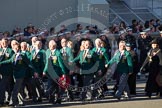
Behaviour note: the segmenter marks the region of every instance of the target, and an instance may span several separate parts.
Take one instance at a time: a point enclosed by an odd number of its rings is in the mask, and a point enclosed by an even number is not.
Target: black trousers
[[[131,96],[132,95],[136,95],[136,73],[131,73],[133,74],[129,75],[128,80],[128,84],[130,91]]]
[[[5,91],[7,91],[7,88],[10,84],[11,80],[11,76],[2,76],[2,78],[0,82],[0,88],[1,86],[0,93],[0,103],[4,103],[5,97]]]
[[[48,84],[47,89],[47,93],[49,101],[50,102],[54,102],[56,100],[60,99],[60,95],[61,91],[59,85],[58,86],[57,82],[50,78],[48,78]]]
[[[44,92],[44,88],[43,83],[41,78],[32,78],[32,91],[33,99],[35,100],[38,96],[36,91],[36,87],[38,90],[40,100],[41,99],[42,99]]]
[[[94,79],[93,74],[89,74],[87,75],[82,75],[83,81],[83,87],[85,88],[83,92],[82,90],[82,99],[83,101],[86,97],[87,92],[93,93],[92,92],[92,91],[90,87],[90,86],[93,82],[93,77]],[[87,90],[86,88],[87,86]]]
[[[20,91],[21,90],[24,78],[18,78],[20,79],[15,79],[15,82],[14,87],[12,92],[12,96],[11,99],[14,105],[19,104],[18,99],[18,94]],[[23,101],[22,99],[21,101]]]

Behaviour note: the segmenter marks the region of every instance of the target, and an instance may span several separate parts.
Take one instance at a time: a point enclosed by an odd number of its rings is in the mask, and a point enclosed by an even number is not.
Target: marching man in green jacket
[[[32,64],[36,70],[36,73],[33,73],[32,81],[32,85],[33,101],[36,102],[42,102],[42,96],[44,92],[44,89],[42,84],[42,80],[43,72],[45,65],[45,58],[46,60],[45,56],[45,52],[42,48],[42,42],[40,41],[36,41],[35,44],[35,48],[33,51],[32,49],[31,56],[30,60]],[[38,96],[36,91],[36,87],[38,89],[39,97]]]
[[[107,64],[109,59],[108,56],[107,52],[106,54],[106,49],[103,47],[101,47],[101,43],[102,43],[101,39],[97,38],[95,41],[95,46],[92,51],[94,52],[92,53],[95,53],[97,61],[99,62],[99,64],[97,72],[95,72],[94,77],[94,83],[95,83],[101,79],[105,74],[106,73],[105,70],[106,72],[105,65],[106,64]],[[106,84],[100,87],[101,91],[102,90],[99,94],[96,92],[94,92],[94,96],[98,98],[100,98],[104,96],[103,93],[104,91],[104,86],[106,86],[105,88],[107,88],[107,86]]]
[[[0,73],[2,76],[2,78],[0,82],[0,88],[1,86],[0,93],[0,106],[2,106],[6,103],[4,103],[5,97],[5,91],[7,90],[7,86],[9,86],[10,89],[10,86],[8,85],[12,85],[10,83],[12,82],[13,78],[12,79],[13,71],[12,64],[10,63],[8,64],[2,64],[0,67]],[[9,60],[12,56],[14,53],[11,48],[8,47],[8,41],[9,43],[8,39],[4,38],[1,40],[2,48],[0,48],[0,62],[7,60]]]
[[[35,71],[35,70],[32,65],[31,65],[29,60],[26,55],[22,54],[21,55],[20,48],[20,44],[17,42],[16,42],[13,48],[13,49],[15,53],[10,59],[0,62],[0,65],[7,64],[11,63],[13,68],[13,74],[15,81],[14,87],[12,93],[11,102],[12,102],[11,106],[15,106],[14,107],[18,105],[19,105],[18,100],[18,93],[19,93],[22,86],[23,81],[26,74],[27,68],[30,67]]]
[[[62,48],[60,50],[61,56],[63,60],[63,64],[64,64],[67,75],[69,76],[71,80],[73,79],[74,67],[74,65],[70,63],[73,59],[72,49],[68,47],[67,46],[67,41],[64,37],[61,41],[61,46]],[[71,91],[69,89],[67,92],[67,96],[69,100],[73,100],[73,95]]]
[[[95,63],[96,63],[95,55],[91,49],[90,50],[91,45],[89,40],[86,40],[84,44],[84,50],[80,51],[79,55],[75,58],[74,59],[72,62],[80,61],[79,62],[81,66],[80,71],[81,77],[82,75],[83,84],[83,88],[84,88],[86,89],[83,89],[82,98],[83,101],[85,101],[86,97],[87,90],[90,89],[92,90],[88,90],[91,92],[93,91],[93,87],[92,89],[91,85],[93,83],[93,79],[94,73],[95,72],[97,71],[98,67]],[[87,97],[91,99],[93,98],[91,97]],[[86,88],[88,87],[89,87],[91,88]]]
[[[57,44],[56,43],[54,40],[51,40],[49,43],[49,49],[47,49],[46,54],[46,62],[45,67],[43,72],[43,76],[44,75],[48,74],[49,76],[48,81],[49,79],[48,83],[49,95],[49,101],[55,104],[55,103],[59,103],[59,104],[61,103],[60,94],[60,89],[58,83],[55,81],[58,81],[59,77],[64,76],[66,75],[64,74],[67,74],[65,70],[65,68],[63,64],[63,62],[60,51],[56,49]],[[55,93],[52,92],[56,91],[55,92]],[[56,95],[53,95],[54,94]]]
[[[128,84],[127,79],[128,81],[128,77],[133,71],[133,67],[131,55],[128,51],[125,50],[125,41],[120,41],[119,44],[119,48],[115,53],[111,60],[108,63],[108,65],[110,65],[114,63],[118,64],[117,65],[116,68],[115,72],[116,71],[119,76],[119,80],[118,78],[119,82],[118,89],[115,94],[115,96],[119,101],[121,97],[121,96],[124,91],[127,92],[128,96],[129,99],[130,97],[130,93]]]
[[[32,73],[30,68],[28,66],[26,73],[23,83],[23,87],[20,89],[22,89],[21,92],[22,97],[26,98],[25,88],[26,86],[26,90],[27,88],[29,98],[33,97],[32,96],[32,92],[31,85],[32,85],[31,81]],[[27,56],[28,60],[30,60],[31,53],[28,51],[27,46],[27,42],[21,42],[20,47],[21,45],[21,54],[25,56]]]

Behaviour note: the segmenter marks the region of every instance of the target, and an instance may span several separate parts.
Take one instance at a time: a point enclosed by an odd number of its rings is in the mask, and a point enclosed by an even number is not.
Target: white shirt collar
[[[56,49],[50,51],[53,53],[54,53]]]
[[[2,49],[5,51],[7,50],[7,47]]]
[[[63,47],[63,49],[66,49],[66,47]]]
[[[100,48],[102,47],[99,47],[95,49],[99,50],[102,49]]]
[[[20,52],[25,53],[27,51],[22,51]]]
[[[15,53],[18,57],[20,54],[20,52]]]
[[[41,49],[39,49],[34,50],[36,51],[37,54],[40,50]]]
[[[8,48],[3,48],[3,50],[6,50]]]
[[[125,50],[121,50],[123,51],[120,51],[121,55],[123,55]]]

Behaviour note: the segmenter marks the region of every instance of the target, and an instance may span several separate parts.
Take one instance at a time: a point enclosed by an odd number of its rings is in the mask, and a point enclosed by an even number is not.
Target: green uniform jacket
[[[31,78],[33,74],[32,71],[33,70],[29,67],[28,66],[25,77],[27,78]],[[27,57],[30,62],[31,55],[32,54],[28,51],[23,52],[25,51],[21,51],[21,53],[23,56],[27,56]]]
[[[116,71],[121,74],[125,73],[129,74],[127,73],[132,73],[133,71],[133,66],[131,54],[127,51],[125,50],[123,55],[120,59],[120,55],[121,55],[119,51],[116,52],[112,58],[112,59],[107,63],[111,65],[112,63],[116,62],[117,64],[117,66]]]
[[[75,58],[73,58],[75,59],[71,61],[74,62],[79,61],[80,65],[81,65],[81,69],[80,74],[86,74],[93,73],[97,71],[98,70],[94,69],[95,68],[93,67],[98,68],[98,66],[95,66],[96,60],[95,54],[94,54],[92,50],[89,50],[87,56],[85,58],[83,57],[84,53],[84,49],[83,51],[80,51],[79,55]],[[87,72],[89,73],[85,73],[82,71],[87,70],[89,70]]]
[[[13,75],[13,71],[12,64],[10,63],[8,64],[2,64],[0,67],[0,73],[4,76],[9,76]],[[13,56],[14,52],[11,50],[13,49],[7,48],[5,53],[3,55],[2,52],[3,49],[1,47],[0,51],[1,55],[0,53],[0,62],[7,60],[8,60]]]
[[[37,54],[35,54],[35,50],[34,49],[31,53],[31,57],[30,60],[32,64],[36,70],[36,72],[40,75],[42,75],[45,65],[45,58],[46,60],[45,55],[45,51],[42,49],[41,48]]]
[[[31,65],[29,60],[26,55],[20,53],[19,58],[18,56],[16,64],[15,61],[16,54],[15,54],[8,60],[7,60],[0,62],[0,64],[7,64],[12,63],[13,69],[13,74],[16,79],[23,78],[25,77],[26,73],[26,72],[28,68],[29,67],[33,69],[35,72],[35,70],[32,65]]]
[[[69,63],[74,59],[71,48],[67,47],[66,48],[64,52],[62,47],[62,49],[60,49],[62,60],[63,58],[63,62],[67,73],[70,71],[68,70],[74,70],[74,65]]]
[[[97,48],[96,47],[92,49],[93,53],[97,54],[96,55],[97,62],[98,60],[99,62],[99,66],[98,70],[103,70],[105,68],[105,64],[107,64],[109,60],[108,54],[106,53],[106,49],[101,47],[99,52],[98,50],[97,52]]]
[[[52,65],[53,66],[49,68],[54,68],[53,69],[56,73],[59,77],[60,76],[64,74],[67,74],[65,68],[63,64],[63,61],[59,50],[56,49],[54,53],[52,55],[51,52],[49,49],[47,49],[46,54],[46,62],[45,67],[43,72],[47,73],[47,71],[50,75],[51,71],[50,74],[48,71],[49,69],[48,70],[49,66],[48,68],[49,63],[49,59],[51,61]]]

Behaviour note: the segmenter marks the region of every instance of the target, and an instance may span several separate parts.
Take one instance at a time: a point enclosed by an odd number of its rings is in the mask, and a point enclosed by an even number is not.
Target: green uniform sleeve
[[[12,57],[10,59],[2,61],[1,63],[0,61],[0,65],[5,64],[12,63],[15,56],[16,55],[12,55]]]

